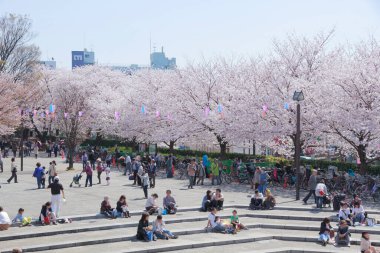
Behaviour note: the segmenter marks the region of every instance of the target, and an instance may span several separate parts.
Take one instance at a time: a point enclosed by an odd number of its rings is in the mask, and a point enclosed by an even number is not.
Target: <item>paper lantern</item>
[[[218,104],[217,109],[218,113],[222,113],[223,109],[223,108],[221,104]]]
[[[359,156],[357,159],[357,164],[360,165],[361,163]]]
[[[115,120],[118,121],[120,120],[120,113],[116,111],[115,112]]]
[[[83,116],[83,112],[81,111],[79,111],[78,114],[79,117],[82,117]]]
[[[55,105],[51,104],[50,103],[49,109],[50,113],[54,113],[55,111]]]
[[[34,116],[37,116],[37,110],[34,110],[33,113]]]
[[[210,112],[210,108],[208,106],[204,109],[204,113],[207,118]]]
[[[263,105],[263,107],[262,107],[264,112],[267,112],[268,110],[268,106],[267,105]]]
[[[160,116],[160,112],[158,111],[156,111],[156,117],[159,118]]]
[[[285,110],[289,110],[289,104],[288,103],[284,103],[284,108]]]
[[[68,113],[66,111],[64,114],[64,118],[68,119],[66,118],[68,118]]]

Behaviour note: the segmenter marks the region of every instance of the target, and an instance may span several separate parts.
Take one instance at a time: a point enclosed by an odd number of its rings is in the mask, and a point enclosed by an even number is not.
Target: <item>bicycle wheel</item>
[[[232,182],[232,178],[231,175],[227,174],[223,174],[223,180],[228,184],[230,184]]]

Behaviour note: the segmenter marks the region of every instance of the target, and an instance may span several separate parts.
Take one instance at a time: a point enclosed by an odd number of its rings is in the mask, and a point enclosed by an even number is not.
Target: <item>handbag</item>
[[[50,219],[47,215],[45,218],[44,216],[44,224],[49,225],[50,223]]]
[[[376,224],[376,220],[373,218],[367,218],[366,220],[367,226],[374,226]]]

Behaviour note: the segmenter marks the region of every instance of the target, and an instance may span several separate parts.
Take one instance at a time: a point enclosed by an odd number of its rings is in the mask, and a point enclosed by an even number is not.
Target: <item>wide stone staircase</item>
[[[359,252],[360,237],[363,231],[370,232],[372,244],[380,247],[380,226],[368,227],[359,226],[350,228],[352,236],[351,247],[336,247],[332,245],[322,246],[317,241],[320,223],[323,218],[328,217],[334,221],[332,223],[336,229],[336,213],[326,209],[319,211],[314,210],[309,207],[301,208],[281,206],[269,211],[253,211],[242,205],[231,205],[226,207],[218,214],[223,218],[228,219],[234,209],[237,210],[242,223],[250,229],[244,230],[235,235],[210,233],[205,230],[207,222],[207,213],[199,212],[197,207],[180,208],[176,215],[167,215],[163,216],[166,223],[166,227],[178,236],[178,239],[164,240],[159,240],[149,243],[137,241],[135,237],[138,221],[141,215],[141,211],[131,212],[132,218],[120,218],[113,220],[107,219],[100,215],[86,215],[72,217],[73,223],[48,226],[12,227],[7,231],[0,232],[0,252],[11,252],[15,248],[20,248],[25,252],[65,253],[82,252],[175,252],[283,252]],[[369,216],[380,220],[380,211],[370,211]],[[150,217],[150,221],[154,220],[154,215]]]

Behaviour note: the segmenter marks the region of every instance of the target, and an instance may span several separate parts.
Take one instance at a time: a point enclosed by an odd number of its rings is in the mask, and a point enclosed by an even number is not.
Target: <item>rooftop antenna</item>
[[[150,62],[150,66],[152,63],[151,57],[152,51],[152,46],[151,37],[151,33],[150,31],[149,42],[149,49],[150,55],[149,53]]]

